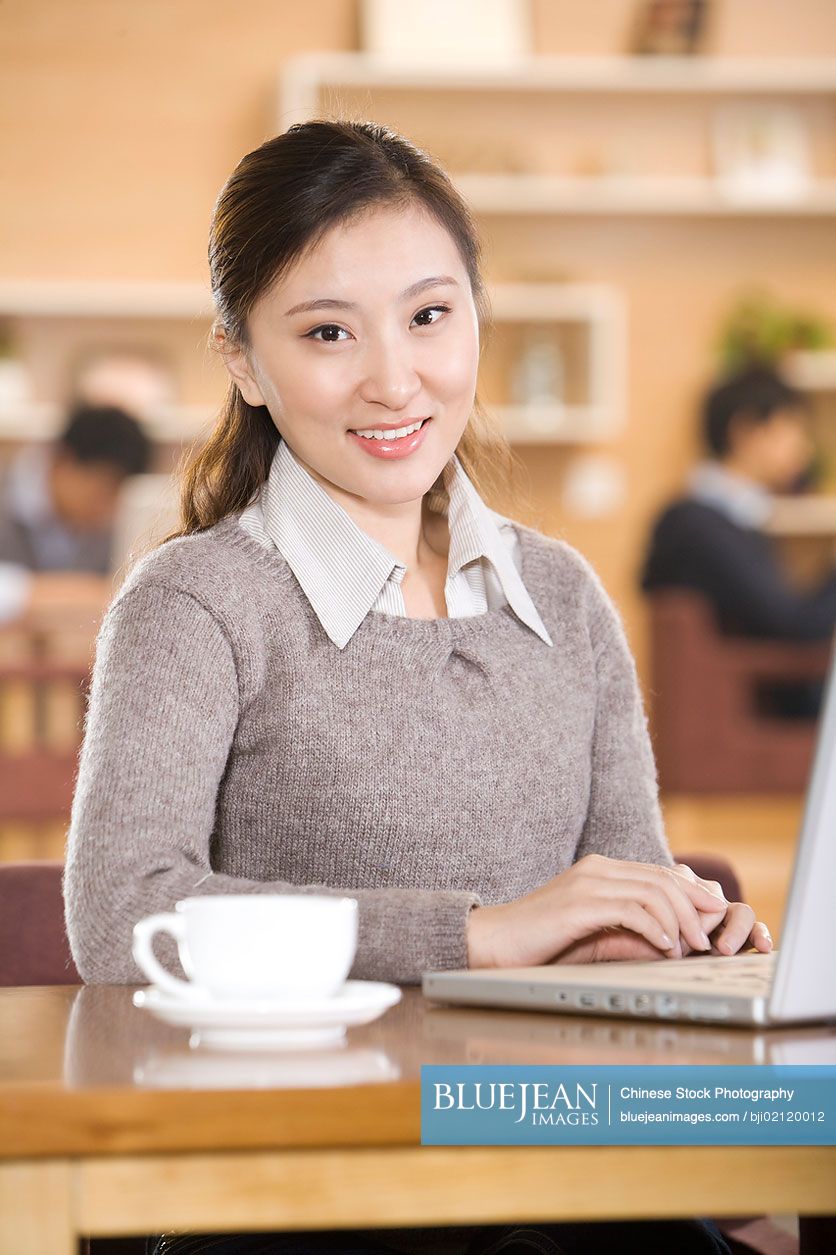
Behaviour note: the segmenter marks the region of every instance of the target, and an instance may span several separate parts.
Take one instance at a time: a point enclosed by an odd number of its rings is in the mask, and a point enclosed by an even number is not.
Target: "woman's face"
[[[474,402],[479,354],[478,322],[468,275],[453,239],[441,225],[417,207],[380,208],[333,229],[255,304],[248,321],[250,344],[246,350],[226,351],[227,367],[251,405],[266,405],[279,432],[306,469],[340,501],[356,496],[372,504],[388,505],[419,500],[432,485],[458,445]],[[379,440],[369,433],[419,425],[421,429],[404,436]]]

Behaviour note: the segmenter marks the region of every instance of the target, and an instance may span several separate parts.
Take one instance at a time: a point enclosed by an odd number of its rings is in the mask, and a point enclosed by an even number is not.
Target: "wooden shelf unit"
[[[394,63],[366,53],[307,54],[290,60],[282,68],[279,97],[279,124],[283,129],[320,111],[322,92],[344,89],[391,92],[458,93],[488,92],[507,98],[513,94],[626,98],[666,96],[734,99],[756,103],[829,97],[836,108],[836,59],[678,58],[529,56],[502,67],[427,67],[406,63]],[[753,194],[743,195],[716,177],[655,174],[600,174],[580,176],[533,172],[452,172],[451,177],[474,209],[481,214],[685,215],[715,217],[831,217],[836,215],[836,177],[817,177],[791,195]]]

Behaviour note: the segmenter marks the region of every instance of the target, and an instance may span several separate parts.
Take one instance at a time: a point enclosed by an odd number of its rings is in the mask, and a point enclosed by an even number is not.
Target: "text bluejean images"
[[[605,1066],[459,1066],[429,1065],[422,1068],[422,1143],[428,1145],[624,1145],[836,1145],[836,1066]]]

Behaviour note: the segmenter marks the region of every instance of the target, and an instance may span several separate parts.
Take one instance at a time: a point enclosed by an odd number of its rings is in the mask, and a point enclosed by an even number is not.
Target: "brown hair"
[[[243,157],[224,186],[215,205],[209,240],[209,266],[218,322],[233,345],[248,345],[247,317],[259,297],[331,228],[374,206],[418,204],[447,230],[457,246],[468,273],[483,341],[490,329],[490,306],[482,277],[480,243],[471,213],[447,176],[428,155],[405,138],[374,122],[318,119],[294,125]],[[205,444],[188,454],[182,472],[180,528],[167,539],[204,530],[231,513],[244,509],[267,478],[280,436],[265,406],[250,406],[231,380],[224,406]],[[456,452],[465,470],[485,499],[514,499],[518,463],[511,449],[477,400]]]

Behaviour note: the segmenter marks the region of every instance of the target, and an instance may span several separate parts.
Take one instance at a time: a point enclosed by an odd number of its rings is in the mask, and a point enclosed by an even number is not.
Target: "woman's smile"
[[[423,442],[425,435],[431,421],[429,417],[395,427],[388,425],[383,427],[363,429],[356,431],[350,430],[348,434],[355,442],[359,442],[364,451],[374,457],[389,459],[396,459],[407,457],[420,447]]]

